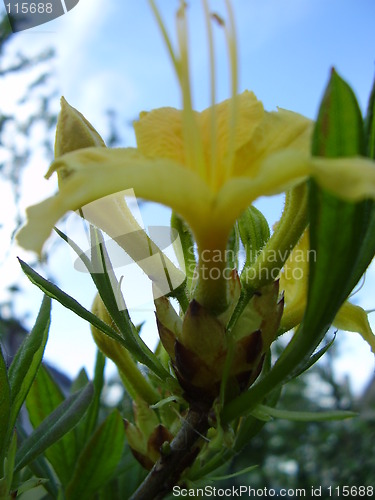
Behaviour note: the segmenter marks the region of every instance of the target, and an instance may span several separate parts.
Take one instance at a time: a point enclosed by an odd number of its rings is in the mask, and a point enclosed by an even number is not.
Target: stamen
[[[237,107],[238,81],[237,47],[235,26],[233,10],[232,9],[230,0],[225,0],[229,21],[229,27],[225,25],[225,31],[227,42],[229,55],[229,59],[231,67],[231,107],[230,112],[229,135],[228,153],[226,161],[226,178],[230,178],[234,160],[235,152],[235,139],[237,119],[238,110]]]
[[[179,65],[179,61],[178,61],[174,51],[169,37],[162,19],[158,10],[153,0],[149,0],[150,6],[154,14],[159,27],[171,58],[177,75],[178,76],[180,72]]]
[[[208,37],[209,51],[210,77],[210,96],[211,100],[210,107],[211,128],[210,133],[211,151],[209,169],[208,177],[209,183],[214,190],[216,187],[216,181],[215,174],[217,162],[217,138],[216,115],[215,107],[216,101],[215,74],[215,60],[213,34],[211,20],[211,15],[210,13],[207,0],[202,0],[205,16],[207,33]],[[212,16],[216,18],[215,13]]]
[[[201,135],[197,125],[192,106],[190,81],[189,72],[189,62],[187,36],[187,24],[185,12],[187,4],[181,0],[181,5],[177,13],[177,30],[180,53],[180,72],[179,77],[183,99],[183,115],[184,143],[188,166],[193,170],[197,171],[201,177],[207,180],[207,172],[206,172]]]

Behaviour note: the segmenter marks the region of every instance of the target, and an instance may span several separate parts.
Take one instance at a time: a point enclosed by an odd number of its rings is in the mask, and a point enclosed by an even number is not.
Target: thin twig
[[[179,480],[184,470],[191,465],[199,452],[199,447],[197,443],[206,433],[208,428],[207,413],[198,409],[190,409],[185,420],[183,421],[181,429],[171,443],[167,453],[163,453],[150,472],[144,481],[133,495],[130,500],[153,500],[162,499],[172,488]]]

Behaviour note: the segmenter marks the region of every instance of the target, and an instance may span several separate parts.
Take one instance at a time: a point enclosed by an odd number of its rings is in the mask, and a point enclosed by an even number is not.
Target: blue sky
[[[375,42],[372,23],[375,18],[375,2],[370,0],[233,0],[238,34],[240,80],[239,90],[253,90],[269,111],[279,106],[315,118],[332,65],[352,86],[364,111],[374,76]],[[125,145],[135,145],[131,124],[140,111],[162,106],[180,106],[179,91],[167,53],[146,0],[80,0],[78,5],[66,15],[45,25],[20,33],[8,53],[10,60],[18,49],[31,53],[50,45],[56,47],[57,55],[54,65],[59,92],[88,118],[104,136],[107,124],[104,118],[106,109],[115,107],[124,127]],[[53,324],[47,355],[62,367],[75,374],[83,363],[91,372],[94,349],[87,326],[54,304]],[[189,2],[193,86],[195,107],[200,110],[209,105],[208,52],[201,6],[199,0]],[[63,247],[59,247],[51,260],[52,269],[62,287],[90,307],[94,294],[87,276],[65,271],[73,264],[69,252]],[[352,334],[342,334],[347,339],[339,363],[341,372],[350,371],[359,383],[373,372],[373,359],[369,349]],[[25,175],[22,206],[36,202],[55,190],[55,183],[41,180],[49,161],[38,158]],[[228,98],[230,92],[227,54],[223,34],[217,29],[216,38],[218,101]],[[158,0],[162,14],[170,31],[174,33],[174,15],[178,0]],[[374,308],[375,299],[372,293],[375,274],[373,268],[369,273],[366,290],[357,295],[364,308]],[[0,105],[7,107],[21,90],[21,86],[8,88],[0,94]],[[37,307],[41,295],[28,287],[28,295],[18,307],[23,308],[27,301]],[[280,213],[280,203],[268,203],[267,216],[275,221]],[[143,216],[146,223],[155,224],[155,210],[147,208]],[[224,13],[223,1],[216,0],[209,3],[220,13]],[[344,356],[348,349],[354,356]],[[17,272],[12,262],[13,274]]]

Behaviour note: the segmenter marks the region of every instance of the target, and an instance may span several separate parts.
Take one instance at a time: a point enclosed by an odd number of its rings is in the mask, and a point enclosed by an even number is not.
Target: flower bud
[[[90,147],[105,147],[104,141],[88,120],[77,110],[68,104],[68,103],[63,96],[61,99],[61,110],[58,118],[55,141],[55,156],[56,158],[64,154],[80,149]]]
[[[234,394],[244,390],[256,380],[262,368],[264,357],[277,334],[283,310],[283,299],[279,299],[279,285],[278,281],[256,292],[243,311],[232,332],[228,332],[222,317],[214,315],[195,300],[191,301],[182,321],[166,298],[156,300],[156,314],[160,338],[169,355],[178,380],[185,391],[185,398],[193,403],[210,407],[219,393],[230,342],[233,342],[232,351],[232,358],[229,374],[231,392]]]
[[[135,424],[131,423],[125,419],[125,431],[129,445],[134,456],[143,467],[150,470],[154,464],[160,457],[160,450],[164,444],[171,442],[174,436],[165,426],[160,423],[155,411],[148,406],[143,400],[137,400],[133,405]]]

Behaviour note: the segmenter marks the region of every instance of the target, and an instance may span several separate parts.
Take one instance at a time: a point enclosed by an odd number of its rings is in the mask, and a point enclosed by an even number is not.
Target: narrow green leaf
[[[37,477],[47,479],[47,480],[43,485],[44,489],[49,493],[52,498],[57,498],[58,492],[56,481],[56,476],[51,467],[43,455],[39,455],[33,462],[28,464],[28,466],[36,478]],[[25,431],[19,423],[17,425],[17,435],[20,446],[24,440],[28,437]]]
[[[69,305],[72,302],[65,303],[61,302],[64,306],[69,308],[108,335],[118,341],[140,362],[147,366],[162,380],[170,378],[170,374],[166,371],[155,355],[146,345],[137,332],[135,327],[132,323],[130,317],[126,308],[119,308],[117,300],[120,300],[119,294],[116,299],[114,292],[118,285],[109,260],[101,233],[90,225],[92,256],[91,261],[84,252],[62,232],[55,228],[60,237],[64,239],[78,255],[88,270],[111,317],[121,333],[121,336],[102,322],[106,329],[101,328],[98,324],[99,319],[93,315],[87,315],[88,311],[70,297],[70,300],[75,302],[73,310]],[[97,321],[93,323],[95,317]]]
[[[170,377],[167,373],[157,357],[144,342],[135,326],[132,322],[121,293],[120,286],[115,275],[101,232],[92,226],[90,226],[91,239],[92,243],[92,260],[94,267],[103,269],[102,273],[92,275],[102,299],[111,317],[117,326],[120,332],[129,345],[128,349],[133,356],[139,361],[147,366],[157,375],[163,380]],[[123,304],[118,306],[122,300]],[[178,293],[178,289],[174,291]]]
[[[96,492],[106,484],[115,472],[123,451],[124,441],[125,436],[123,423],[121,415],[117,411],[113,411],[97,430],[82,452],[77,462],[73,477],[66,490],[66,500],[91,500]]]
[[[121,344],[132,353],[136,352],[139,361],[149,367],[157,375],[163,380],[167,378],[171,378],[170,374],[166,371],[150,350],[151,356],[146,356],[144,352],[139,348],[139,344],[132,339],[121,337],[116,331],[85,308],[73,298],[64,292],[58,287],[41,276],[23,261],[19,259],[22,269],[32,283],[39,287],[45,294],[61,303],[65,307],[84,319],[90,323],[101,331]]]
[[[0,347],[0,468],[4,458],[9,424],[11,403],[10,388],[8,380],[7,372],[7,368]]]
[[[45,294],[61,303],[65,307],[95,326],[97,328],[124,345],[125,341],[110,327],[85,308],[74,299],[63,291],[58,287],[41,276],[23,261],[19,259],[22,269],[32,283],[39,287]]]
[[[212,476],[208,477],[209,480],[213,480],[217,481],[231,479],[248,473],[252,471],[258,467],[257,465],[253,465],[240,470],[234,473],[229,474],[220,476]]]
[[[176,252],[179,262],[181,268],[185,268],[185,272],[187,280],[187,288],[190,292],[191,289],[193,277],[196,265],[196,261],[194,251],[194,239],[191,231],[189,227],[186,223],[176,212],[172,211],[171,220],[171,228],[177,231],[181,245],[182,251],[181,257],[176,250]]]
[[[261,405],[258,405],[252,410],[250,414],[256,419],[266,423],[267,422],[271,421],[273,419],[269,414],[269,413],[262,411]]]
[[[239,429],[236,434],[235,442],[233,448],[235,452],[241,451],[261,430],[266,423],[265,421],[259,420],[250,414],[241,418],[241,423]],[[282,386],[276,386],[276,388],[268,394],[264,400],[264,404],[272,407],[276,406],[280,398],[282,391]]]
[[[19,412],[35,377],[43,357],[45,346],[47,341],[50,322],[51,301],[49,297],[44,296],[36,322],[31,332],[25,338],[15,356],[9,370],[8,375],[11,392],[11,408],[9,428],[9,433],[14,425]]]
[[[26,399],[26,405],[30,421],[34,428],[37,428],[65,399],[60,388],[46,369],[42,364]],[[62,484],[66,484],[70,478],[74,465],[76,454],[76,445],[73,432],[69,432],[46,450],[45,455],[53,467]]]
[[[15,471],[19,470],[32,461],[39,455],[56,442],[76,425],[82,417],[90,404],[93,394],[93,387],[88,383],[87,387],[80,392],[72,395],[60,404],[22,444],[17,453]]]
[[[8,492],[11,488],[14,472],[14,467],[16,455],[17,445],[17,435],[15,431],[13,433],[7,453],[7,455],[4,461],[4,478],[6,486]]]
[[[325,421],[342,420],[358,416],[358,413],[353,412],[349,411],[333,411],[313,412],[309,412],[291,411],[273,408],[263,405],[259,405],[257,408],[262,414],[267,415],[271,418],[283,419],[292,421],[305,422],[311,422],[313,421],[318,422]]]
[[[366,155],[374,160],[375,156],[375,79],[374,81],[372,89],[369,100],[365,122],[365,128],[366,150]]]
[[[80,390],[86,386],[89,382],[89,379],[86,371],[83,367],[79,372],[77,376],[73,381],[72,385],[70,389],[70,393],[72,394]]]
[[[286,378],[283,383],[284,384],[293,379],[297,378],[315,364],[329,349],[333,344],[335,340],[335,335],[333,339],[308,359],[305,364],[300,365],[296,371],[292,371]]]
[[[96,427],[99,411],[101,394],[104,383],[104,370],[106,359],[99,349],[97,352],[94,376],[93,384],[94,390],[94,396],[90,405],[83,419],[79,423],[75,430],[76,435],[77,437],[78,449],[82,450]]]
[[[195,461],[189,470],[187,478],[191,481],[197,481],[201,479],[205,479],[209,477],[212,473],[216,472],[228,464],[235,454],[235,450],[222,447],[220,451],[216,451],[214,455],[207,462],[202,465],[199,460]]]

